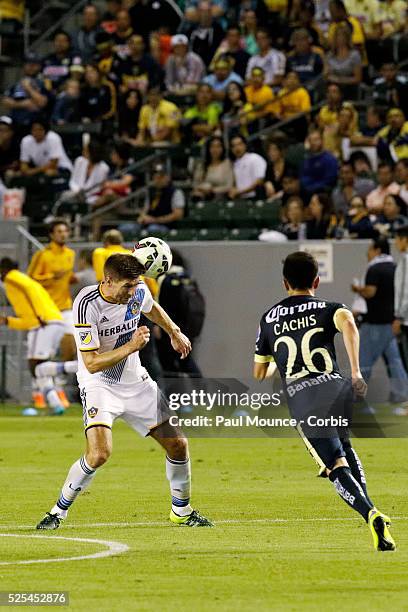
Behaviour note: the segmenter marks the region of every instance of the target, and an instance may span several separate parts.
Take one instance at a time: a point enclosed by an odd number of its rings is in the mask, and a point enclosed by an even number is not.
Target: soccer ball
[[[153,237],[146,237],[135,244],[132,254],[145,268],[144,276],[151,278],[155,278],[167,272],[171,266],[172,262],[172,254],[170,248],[166,242],[159,238]]]

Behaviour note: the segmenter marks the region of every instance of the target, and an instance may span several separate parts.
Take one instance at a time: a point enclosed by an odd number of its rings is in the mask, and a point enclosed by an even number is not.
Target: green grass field
[[[375,553],[368,527],[335,494],[327,480],[316,478],[317,469],[299,439],[192,439],[190,443],[193,466],[193,505],[216,522],[216,529],[177,528],[168,523],[169,500],[163,453],[153,441],[140,439],[121,422],[114,427],[114,450],[111,460],[97,475],[90,490],[75,502],[65,526],[53,533],[36,532],[33,528],[55,500],[70,464],[83,452],[83,435],[79,408],[60,418],[21,418],[14,410],[1,411],[8,416],[0,416],[1,438],[0,464],[1,502],[0,533],[0,591],[70,591],[70,609],[94,611],[139,610],[167,611],[248,610],[408,610],[408,476],[406,468],[407,439],[357,440],[355,445],[364,461],[370,492],[379,507],[393,516],[393,532],[399,548],[395,553]],[[18,564],[23,560],[48,559],[89,555],[107,549],[101,543],[54,539],[55,536],[113,541],[130,547],[126,552],[110,557],[48,563]]]

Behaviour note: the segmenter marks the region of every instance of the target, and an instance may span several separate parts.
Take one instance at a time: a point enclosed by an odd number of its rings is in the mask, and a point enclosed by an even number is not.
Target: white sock
[[[76,373],[78,368],[78,361],[73,361],[59,362],[47,361],[36,366],[35,370],[35,374],[37,378],[46,377],[54,377],[61,374]]]
[[[53,409],[62,408],[63,410],[63,407],[54,384],[53,378],[49,376],[43,377],[37,377],[37,384],[49,406]],[[36,369],[37,371],[38,365]]]
[[[82,491],[89,486],[96,472],[88,465],[84,456],[72,465],[68,473],[67,478],[62,488],[60,496],[58,500],[51,510],[50,514],[57,514],[62,518],[66,518],[69,508],[81,491]]]
[[[190,514],[193,510],[190,504],[191,486],[191,468],[190,459],[178,460],[171,459],[166,455],[166,476],[169,481],[172,500],[172,509],[178,516],[185,516]]]

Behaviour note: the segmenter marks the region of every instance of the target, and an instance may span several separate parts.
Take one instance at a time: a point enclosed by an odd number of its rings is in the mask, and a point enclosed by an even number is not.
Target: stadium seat
[[[259,234],[259,230],[256,228],[236,228],[229,230],[227,240],[256,240]]]
[[[192,241],[197,240],[197,230],[193,228],[181,228],[177,229],[171,229],[166,238],[170,241]]]
[[[228,229],[220,227],[222,228],[205,228],[201,229],[198,233],[198,240],[225,240],[228,236]]]
[[[276,227],[280,223],[281,205],[280,201],[269,202],[258,200],[255,204],[254,210],[253,214],[257,222],[258,227],[266,227],[272,229]]]
[[[226,202],[223,207],[223,215],[227,221],[229,226],[233,227],[240,226],[244,227],[251,224],[251,218],[253,221],[255,207],[253,201],[249,200],[237,200]]]

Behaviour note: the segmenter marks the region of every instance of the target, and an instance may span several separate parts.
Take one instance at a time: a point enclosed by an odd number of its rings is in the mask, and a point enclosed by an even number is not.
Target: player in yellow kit
[[[54,357],[58,350],[61,339],[65,332],[63,319],[60,311],[45,289],[37,282],[18,270],[18,263],[6,257],[0,260],[0,277],[4,285],[7,297],[15,312],[15,316],[0,316],[0,325],[6,325],[11,329],[28,331],[27,342],[28,347],[27,356],[31,373],[36,379],[38,387],[42,392],[52,410],[53,414],[60,414],[65,411],[55,387],[53,378],[49,376],[43,376],[37,369],[43,362],[47,362]],[[76,371],[77,362],[68,362],[62,365],[61,371],[66,373]]]
[[[75,252],[66,245],[69,235],[69,227],[66,221],[62,219],[54,219],[49,228],[50,243],[43,249],[34,254],[27,270],[27,274],[42,285],[49,294],[61,312],[66,328],[65,337],[62,342],[61,351],[62,360],[72,359],[75,354],[75,343],[73,335],[74,331],[72,316],[72,300],[70,290],[70,285],[73,279],[73,273],[75,258]]]
[[[61,361],[67,361],[75,359],[76,354],[72,313],[72,300],[70,290],[70,285],[74,279],[73,273],[75,257],[75,252],[66,245],[69,235],[69,226],[65,220],[56,218],[49,227],[50,243],[43,249],[35,253],[27,270],[27,274],[40,283],[49,294],[61,312],[65,326],[65,333],[61,340]],[[37,390],[33,390],[33,396],[35,407],[42,407],[42,399]],[[58,391],[63,407],[68,407],[69,403],[64,391],[60,387]]]

